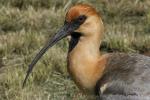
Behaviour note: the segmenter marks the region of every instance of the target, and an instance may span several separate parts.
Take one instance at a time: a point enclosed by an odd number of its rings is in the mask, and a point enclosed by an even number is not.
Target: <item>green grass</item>
[[[0,100],[84,100],[90,97],[81,93],[72,80],[67,72],[66,67],[66,62],[67,50],[68,46],[67,39],[61,41],[47,52],[37,64],[26,85],[24,89],[22,89],[22,83],[26,73],[27,67],[30,63],[35,55],[49,38],[52,36],[63,23],[65,14],[67,8],[76,3],[80,3],[80,2],[92,4],[101,14],[103,18],[105,29],[104,37],[102,41],[102,45],[100,49],[105,52],[129,52],[142,53],[150,51],[150,0],[62,0],[64,1],[56,0],[0,0]]]

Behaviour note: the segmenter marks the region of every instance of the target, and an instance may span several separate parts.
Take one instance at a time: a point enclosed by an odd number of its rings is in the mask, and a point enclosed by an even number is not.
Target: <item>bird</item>
[[[23,88],[26,82],[26,81],[34,66],[47,50],[54,45],[59,41],[65,37],[70,36],[71,38],[69,42],[69,45],[67,59],[67,68],[69,73],[80,90],[87,94],[93,94],[99,98],[99,100],[150,100],[150,57],[139,54],[133,53],[110,53],[102,54],[99,49],[104,32],[104,25],[102,20],[102,16],[94,7],[89,4],[76,4],[68,9],[65,18],[64,24],[56,33],[53,37],[48,40],[48,41],[35,57],[29,66],[27,72],[26,76],[23,82]]]

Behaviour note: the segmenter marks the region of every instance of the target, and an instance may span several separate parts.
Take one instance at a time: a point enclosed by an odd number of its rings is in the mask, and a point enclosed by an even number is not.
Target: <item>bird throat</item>
[[[92,92],[94,91],[94,88],[98,79],[100,78],[101,70],[102,69],[98,68],[98,61],[100,57],[100,53],[98,44],[100,45],[100,43],[95,43],[96,42],[95,39],[89,39],[81,35],[81,33],[74,33],[71,37],[71,39],[69,44],[68,61],[68,70],[69,72],[80,89],[87,92],[87,91]],[[98,45],[95,45],[96,44]]]

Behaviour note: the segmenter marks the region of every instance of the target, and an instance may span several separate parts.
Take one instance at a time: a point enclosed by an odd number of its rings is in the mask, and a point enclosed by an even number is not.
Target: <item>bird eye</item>
[[[79,21],[83,21],[84,19],[85,18],[81,17],[80,16]]]
[[[79,22],[82,23],[85,21],[86,17],[87,16],[79,16],[78,19]]]

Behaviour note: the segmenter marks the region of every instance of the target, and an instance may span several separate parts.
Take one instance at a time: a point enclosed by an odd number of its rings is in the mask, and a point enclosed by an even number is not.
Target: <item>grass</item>
[[[89,3],[93,5],[102,15],[105,27],[105,32],[104,37],[102,41],[102,45],[100,49],[105,52],[129,52],[142,53],[150,51],[150,0],[98,0],[62,0],[64,1],[56,0],[17,0],[1,0],[0,3],[0,99],[3,100],[73,100],[84,100],[89,97],[81,93],[74,83],[71,78],[68,74],[66,68],[66,60],[67,50],[68,46],[67,39],[61,41],[47,52],[35,67],[24,89],[21,88],[24,77],[26,73],[27,67],[35,55],[46,41],[52,36],[63,23],[66,9],[72,5],[79,2]]]

